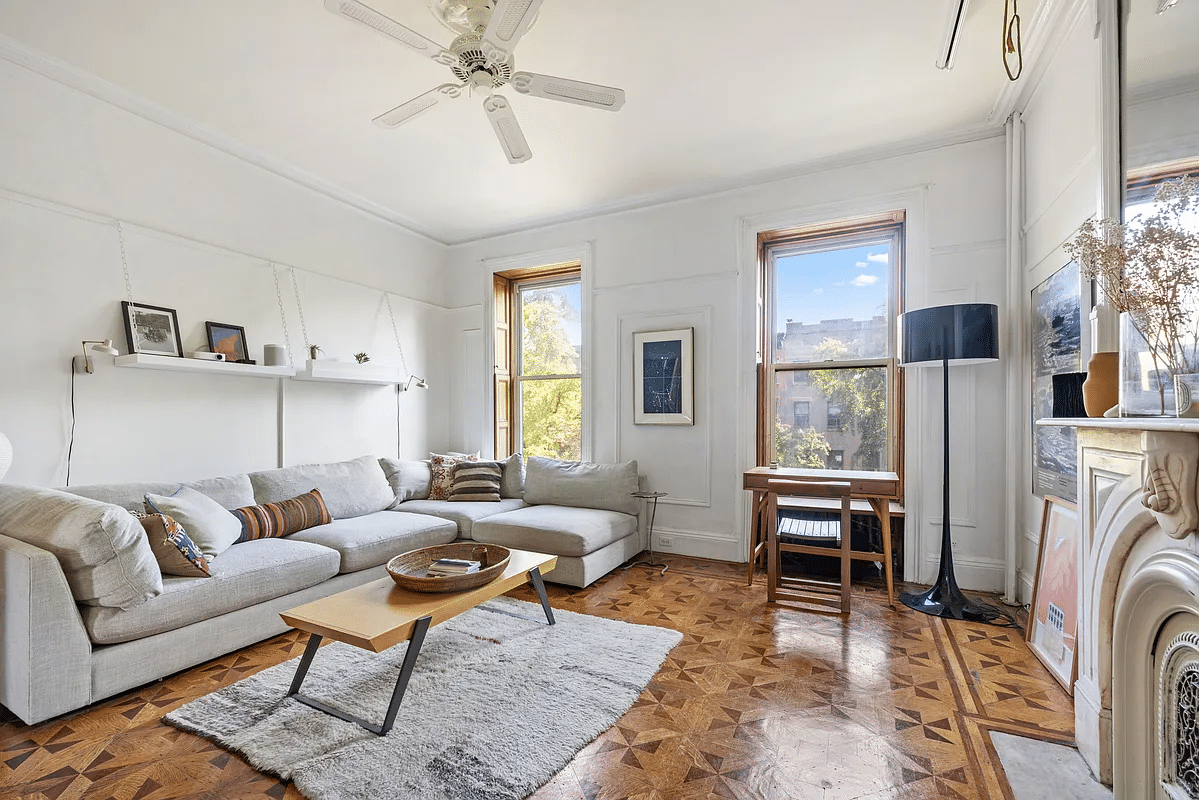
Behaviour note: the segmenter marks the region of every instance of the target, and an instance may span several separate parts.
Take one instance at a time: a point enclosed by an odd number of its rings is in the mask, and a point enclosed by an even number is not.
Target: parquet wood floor
[[[743,566],[667,555],[671,568],[665,576],[647,568],[620,569],[583,591],[549,585],[554,607],[680,630],[685,636],[630,711],[533,796],[539,800],[742,798],[808,800],[951,798],[1013,800],[986,731],[1000,730],[1068,744],[1073,740],[1072,702],[1025,646],[1020,630],[939,620],[904,608],[890,610],[880,589],[856,586],[850,620],[767,605],[762,581],[747,589]],[[300,798],[300,793],[204,740],[161,723],[160,716],[179,705],[302,652],[304,638],[293,631],[62,718],[27,727],[0,708],[0,798],[163,800],[170,798]],[[524,586],[512,594],[533,602],[533,590]]]

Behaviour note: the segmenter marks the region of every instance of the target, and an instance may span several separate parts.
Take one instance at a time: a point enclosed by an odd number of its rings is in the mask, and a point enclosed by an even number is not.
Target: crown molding
[[[1183,76],[1137,87],[1128,90],[1126,99],[1127,105],[1135,105],[1170,99],[1199,91],[1199,77],[1193,75],[1189,76]]]
[[[448,244],[429,230],[401,214],[226,135],[155,104],[118,86],[0,33],[0,58],[54,81],[201,143],[370,215],[404,229],[413,234],[439,244]]]
[[[561,214],[535,218],[501,228],[481,229],[448,238],[447,244],[454,247],[590,218],[614,215],[739,192],[759,185],[818,174],[822,172],[850,168],[948,147],[1002,137],[1005,133],[1002,125],[985,124],[963,128],[950,132],[915,138],[765,170],[693,184],[661,192],[642,195],[618,201],[587,206]]]
[[[1015,111],[1024,107],[1044,76],[1049,66],[1064,46],[1068,30],[1093,0],[1043,0],[1037,7],[1030,25],[1022,28],[1029,31],[1029,43],[1023,80],[1010,81],[1000,93],[988,116],[988,121],[1001,124]]]
[[[575,221],[629,212],[741,191],[754,186],[916,154],[921,152],[1003,136],[1002,119],[947,132],[900,141],[755,172],[707,181],[611,202],[589,205],[559,214],[532,218],[509,225],[471,230],[455,235],[441,235],[393,210],[219,132],[159,106],[112,83],[0,33],[0,58],[220,151],[435,243],[453,247]],[[1084,4],[1088,0],[1044,0],[1044,5]]]

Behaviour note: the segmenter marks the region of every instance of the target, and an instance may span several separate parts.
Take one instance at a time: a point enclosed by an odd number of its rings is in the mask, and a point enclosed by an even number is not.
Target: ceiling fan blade
[[[430,109],[444,99],[451,99],[460,96],[466,85],[444,84],[406,102],[375,118],[374,123],[385,128],[394,128],[408,121]]]
[[[326,9],[370,28],[400,43],[421,54],[447,66],[452,66],[458,62],[454,55],[438,44],[357,0],[324,0]]]
[[[484,109],[490,120],[507,158],[510,163],[522,163],[530,159],[532,154],[508,101],[501,95],[494,94],[484,99]]]
[[[511,77],[510,84],[517,92],[547,99],[577,104],[589,107],[613,111],[619,110],[625,102],[625,93],[622,89],[528,72],[516,72]]]
[[[493,60],[499,62],[506,60],[518,42],[532,23],[543,0],[497,0],[487,27],[483,35],[482,47],[484,54]]]

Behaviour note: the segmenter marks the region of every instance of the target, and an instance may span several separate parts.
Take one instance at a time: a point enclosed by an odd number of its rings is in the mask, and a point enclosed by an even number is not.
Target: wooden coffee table
[[[292,627],[311,634],[287,695],[312,708],[356,724],[377,735],[386,735],[392,727],[428,628],[452,618],[531,580],[537,592],[549,625],[555,623],[542,578],[542,571],[553,570],[557,556],[510,549],[510,563],[501,576],[481,587],[456,593],[430,594],[411,592],[399,588],[390,576],[293,608],[280,614],[283,621]],[[409,644],[383,723],[377,725],[301,694],[299,690],[323,637],[375,652],[381,652],[404,640]]]

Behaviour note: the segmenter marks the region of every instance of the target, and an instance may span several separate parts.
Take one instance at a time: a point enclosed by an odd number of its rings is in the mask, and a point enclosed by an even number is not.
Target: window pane
[[[884,366],[848,369],[805,369],[806,381],[797,383],[793,380],[794,371],[779,371],[776,375],[775,459],[781,466],[817,468],[890,471],[887,423],[887,370]]]
[[[890,347],[889,301],[891,265],[894,261],[893,239],[888,237],[869,244],[810,252],[781,254],[774,259],[774,363],[889,357]]]
[[[577,374],[581,372],[581,284],[574,283],[560,286],[520,289],[522,375]]]
[[[521,382],[523,452],[526,458],[533,455],[573,461],[581,460],[582,403],[581,380],[577,378],[562,379],[526,380]]]

